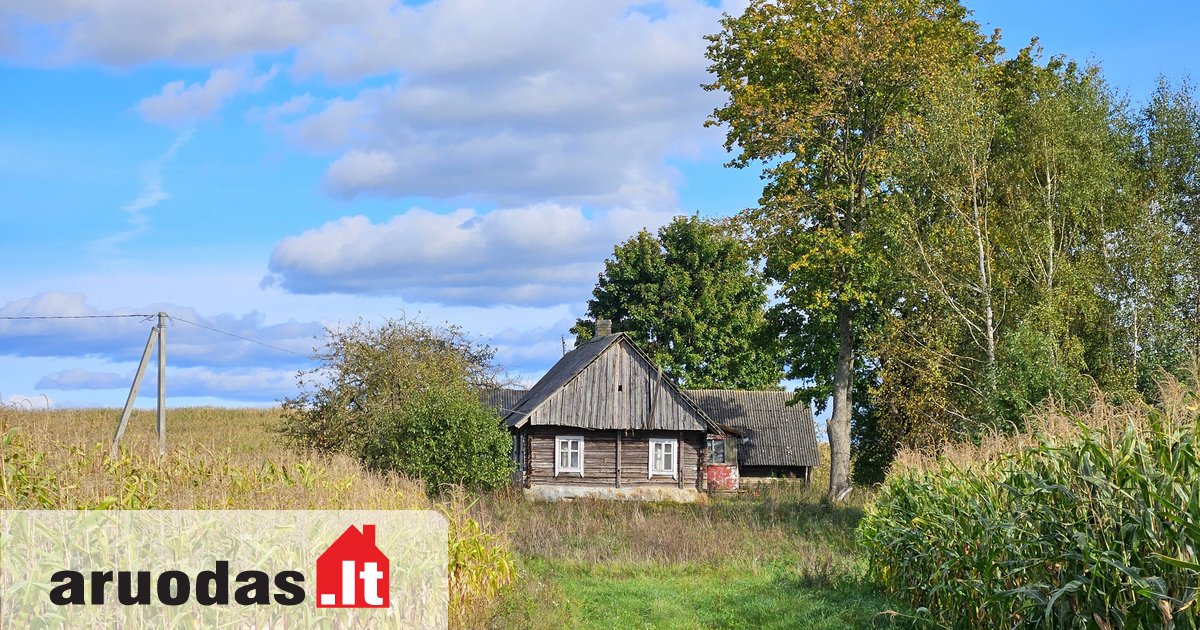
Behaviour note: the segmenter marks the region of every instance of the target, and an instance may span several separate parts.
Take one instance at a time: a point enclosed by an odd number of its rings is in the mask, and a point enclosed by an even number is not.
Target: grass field
[[[860,628],[892,625],[889,602],[860,580],[865,571],[853,534],[867,497],[860,495],[846,505],[831,507],[820,500],[821,479],[811,487],[787,485],[694,505],[591,501],[532,503],[513,493],[444,499],[441,507],[453,514],[466,514],[481,525],[486,546],[499,554],[513,550],[519,577],[507,587],[500,583],[471,586],[451,618],[459,627],[563,628]],[[119,414],[118,410],[0,411],[0,424],[6,433],[2,507],[273,509],[391,509],[436,507],[413,480],[372,474],[347,457],[313,457],[288,451],[269,430],[278,410],[193,408],[172,410],[168,417],[171,453],[158,458],[151,412],[136,412],[127,431],[124,455],[115,462],[107,460],[107,445]]]

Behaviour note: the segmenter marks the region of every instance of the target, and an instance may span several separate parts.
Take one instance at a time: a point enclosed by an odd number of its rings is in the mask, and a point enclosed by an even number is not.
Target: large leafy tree
[[[865,369],[872,353],[864,345],[879,321],[894,252],[881,216],[893,193],[894,173],[889,151],[914,122],[921,103],[927,98],[929,80],[955,73],[988,50],[988,43],[957,0],[753,0],[742,15],[722,20],[723,31],[711,36],[707,53],[714,80],[705,89],[725,91],[728,102],[714,111],[707,124],[726,126],[726,149],[736,152],[730,164],[738,168],[762,162],[765,185],[759,207],[749,215],[769,278],[778,283],[781,301],[772,311],[787,351],[789,375],[813,383],[804,393],[820,403],[833,396],[828,431],[831,453],[830,498],[839,499],[849,492],[850,430],[856,369]]]
[[[615,247],[593,291],[586,317],[577,321],[573,331],[581,341],[591,338],[596,319],[611,319],[615,331],[627,332],[668,375],[690,388],[776,389],[782,376],[782,364],[775,344],[765,334],[766,283],[760,271],[753,265],[748,248],[731,222],[708,222],[695,217],[680,217],[658,230],[657,236],[645,230]]]

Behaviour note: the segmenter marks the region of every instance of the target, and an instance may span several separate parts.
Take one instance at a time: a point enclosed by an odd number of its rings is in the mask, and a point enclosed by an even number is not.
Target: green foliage
[[[1163,81],[1139,116],[1110,89],[1098,67],[1043,54],[1035,40],[1006,59],[997,35],[985,39],[959,2],[923,0],[818,3],[810,0],[761,0],[722,22],[724,31],[710,37],[711,89],[729,95],[706,124],[726,126],[732,167],[762,163],[765,185],[760,206],[745,213],[754,246],[779,297],[768,313],[783,348],[788,376],[804,381],[803,395],[821,405],[833,398],[830,437],[836,471],[846,462],[843,437],[851,432],[858,479],[877,479],[899,448],[937,448],[951,439],[975,439],[989,431],[1020,428],[1025,412],[1048,401],[1067,406],[1085,403],[1095,391],[1154,400],[1162,374],[1182,375],[1200,351],[1200,108],[1188,83],[1175,88]]]
[[[801,0],[752,3],[742,16],[723,19],[724,32],[708,37],[713,83],[704,87],[728,93],[728,103],[714,111],[707,124],[727,126],[726,149],[739,151],[730,164],[741,168],[762,161],[766,183],[760,207],[748,214],[769,279],[779,283],[782,302],[772,310],[788,349],[789,376],[815,381],[811,394],[823,398],[831,392],[834,363],[839,353],[839,307],[854,316],[849,339],[863,339],[878,308],[879,286],[889,275],[879,211],[888,202],[893,165],[888,158],[892,144],[903,135],[922,93],[921,80],[964,62],[983,42],[958,2],[840,2],[829,5]]]
[[[913,126],[935,78],[960,73],[975,59],[992,51],[958,0],[872,0],[825,2],[806,0],[756,0],[740,16],[724,18],[722,32],[709,37],[708,55],[714,80],[704,88],[726,92],[728,101],[715,110],[706,124],[726,126],[726,150],[737,151],[730,164],[739,167],[762,162],[765,185],[759,208],[747,212],[768,278],[779,286],[771,316],[785,347],[789,377],[808,380],[807,399],[834,399],[828,435],[833,455],[830,495],[837,498],[848,486],[853,382],[856,372],[869,368],[876,352],[868,345],[890,303],[897,249],[888,227],[888,209],[897,190],[892,149]]]
[[[1061,443],[1044,436],[1038,446],[983,465],[964,468],[948,464],[939,470],[902,472],[891,477],[859,526],[859,536],[870,558],[869,574],[881,587],[947,627],[1159,628],[1200,628],[1196,605],[1200,584],[1200,440],[1193,397],[1187,424],[1172,429],[1159,411],[1151,412],[1147,428],[1131,428],[1115,435],[1086,426],[1088,419],[1082,417],[1079,437]]]
[[[1178,366],[1187,364],[1187,354],[1200,355],[1200,108],[1190,84],[1186,83],[1174,88],[1163,79],[1142,113],[1140,128],[1142,139],[1139,156],[1149,197],[1146,214],[1156,217],[1162,227],[1152,232],[1132,235],[1143,247],[1140,288],[1150,298],[1141,310],[1130,313],[1131,324],[1138,321],[1131,316],[1141,313],[1141,325],[1132,341],[1147,357],[1151,373],[1157,368],[1178,373]]]
[[[1068,405],[1087,402],[1094,390],[1153,399],[1163,372],[1179,375],[1188,364],[1187,328],[1194,319],[1187,308],[1186,217],[1188,172],[1194,172],[1200,118],[1186,93],[1161,88],[1139,125],[1125,103],[1113,95],[1096,66],[1083,67],[1060,57],[1043,58],[1035,42],[1004,62],[998,54],[980,56],[965,72],[934,77],[913,117],[911,130],[890,147],[897,191],[886,211],[895,276],[871,346],[878,377],[871,394],[888,447],[934,448],[950,439],[974,439],[988,431],[1020,428],[1026,411],[1047,401]]]
[[[387,320],[378,328],[359,322],[343,329],[327,329],[325,346],[315,355],[322,365],[300,375],[301,393],[284,401],[279,430],[294,448],[351,454],[376,470],[399,472],[426,480],[431,492],[442,491],[447,483],[480,488],[500,487],[512,466],[508,453],[509,436],[497,417],[480,403],[473,390],[498,384],[499,370],[493,363],[494,350],[469,340],[458,327],[436,328],[418,320]]]
[[[614,330],[628,333],[668,374],[688,388],[776,389],[782,375],[781,360],[773,340],[765,336],[766,281],[751,261],[749,250],[732,225],[680,216],[659,230],[657,237],[644,230],[615,248],[588,303],[587,319],[580,319],[572,330],[581,341],[592,337],[595,318],[612,320]]]
[[[18,429],[0,425],[0,430],[4,431],[0,438],[0,499],[0,505],[13,509],[45,509],[55,507],[60,482],[44,462],[44,454],[35,451],[29,447]]]
[[[1076,406],[1089,400],[1092,385],[1084,376],[1080,349],[1058,341],[1051,336],[1026,323],[1006,337],[1001,345],[996,388],[991,402],[996,418],[1015,419],[1011,428],[1024,429],[1021,420],[1035,405],[1049,400],[1059,405]]]
[[[438,491],[452,486],[488,489],[502,487],[513,470],[510,457],[511,437],[499,424],[495,413],[481,405],[477,396],[462,382],[412,393],[401,408],[378,415],[372,419],[372,428],[364,437],[360,452],[363,462],[373,470],[396,471],[425,480],[428,488]]]
[[[883,414],[878,405],[872,404],[870,394],[855,395],[856,407],[852,427],[851,442],[854,455],[852,461],[852,481],[859,486],[872,486],[882,483],[894,458],[902,443],[901,436],[897,435],[895,423],[889,421],[890,417]]]

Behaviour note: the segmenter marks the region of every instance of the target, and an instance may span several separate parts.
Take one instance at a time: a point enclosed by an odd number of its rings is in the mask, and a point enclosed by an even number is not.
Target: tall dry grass
[[[1047,442],[1052,444],[1069,443],[1085,432],[1113,446],[1129,428],[1143,435],[1160,429],[1171,432],[1194,426],[1200,405],[1196,384],[1200,384],[1200,372],[1185,383],[1166,375],[1160,385],[1160,400],[1152,405],[1143,401],[1118,400],[1097,391],[1089,407],[1082,409],[1066,409],[1052,405],[1033,408],[1025,419],[1025,429],[1021,431],[994,430],[976,440],[951,443],[928,449],[905,448],[898,452],[888,475],[919,471],[936,471],[948,466],[970,469],[990,464]]]
[[[815,477],[811,485],[784,481],[753,486],[736,496],[689,504],[634,502],[589,499],[549,502],[523,500],[516,490],[484,496],[472,509],[473,516],[494,531],[503,531],[522,557],[592,567],[609,566],[634,567],[693,566],[708,569],[732,566],[754,567],[770,564],[788,557],[798,578],[806,582],[826,582],[857,574],[854,528],[870,495],[857,493],[847,504],[831,505],[824,500],[827,480]]]
[[[484,528],[470,517],[468,497],[458,493],[433,502],[420,481],[393,474],[385,475],[369,471],[347,456],[290,452],[270,429],[278,422],[278,409],[187,408],[171,410],[168,415],[168,454],[159,456],[152,412],[134,412],[117,458],[109,458],[109,443],[120,412],[114,409],[84,409],[35,411],[0,408],[0,509],[234,509],[379,510],[436,509],[450,521],[451,626],[476,627],[486,622],[491,604],[515,578],[515,565],[507,538]]]

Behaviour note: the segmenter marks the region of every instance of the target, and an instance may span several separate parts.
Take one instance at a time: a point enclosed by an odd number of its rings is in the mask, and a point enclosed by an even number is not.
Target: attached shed
[[[626,335],[620,333],[601,336],[570,351],[526,394],[505,421],[514,435],[514,451],[520,482],[531,496],[554,499],[592,496],[596,497],[688,501],[695,499],[705,487],[704,460],[708,436],[724,434],[702,409],[676,386]]]
[[[783,391],[700,390],[686,391],[715,423],[732,429],[743,436],[737,447],[738,476],[743,480],[758,478],[789,477],[810,480],[812,469],[819,465],[820,459],[813,415],[809,405],[802,403],[788,405],[794,394]]]
[[[478,390],[478,396],[481,404],[494,411],[503,418],[513,411],[527,394],[529,390],[509,388],[485,388]]]

